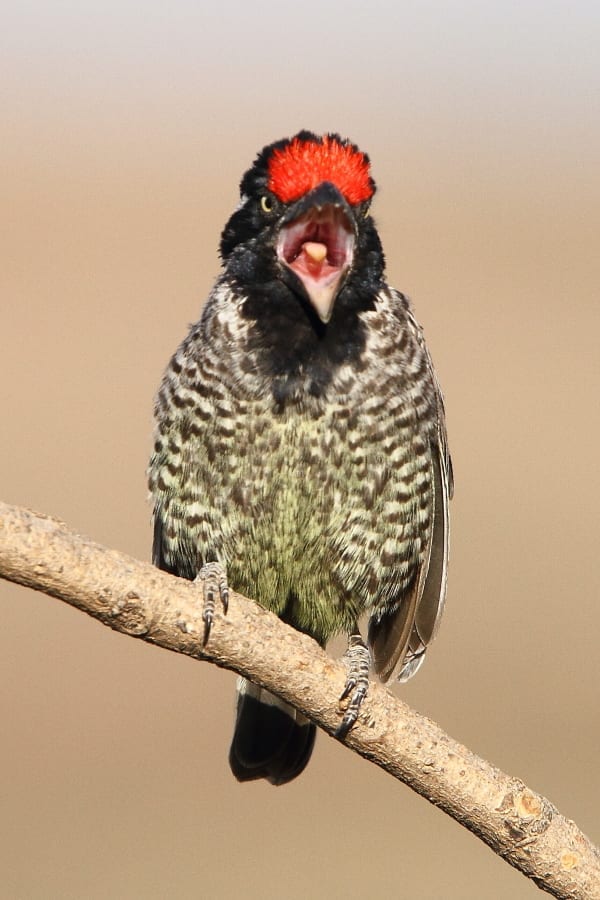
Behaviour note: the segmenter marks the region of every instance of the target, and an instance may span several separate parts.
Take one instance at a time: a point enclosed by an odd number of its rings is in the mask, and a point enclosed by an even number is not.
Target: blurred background
[[[54,515],[100,542],[147,560],[152,540],[144,470],[151,445],[153,396],[168,358],[199,313],[219,266],[216,250],[221,229],[236,203],[239,179],[263,145],[305,127],[348,135],[370,154],[379,190],[374,209],[387,256],[390,282],[413,297],[445,393],[456,480],[449,593],[445,621],[422,672],[398,694],[476,752],[548,797],[595,841],[600,841],[598,658],[600,363],[600,178],[600,6],[591,3],[389,2],[220,3],[24,2],[5,7],[0,45],[1,264],[0,389],[4,431],[0,452],[0,498]],[[234,675],[117,635],[56,600],[2,582],[0,645],[0,831],[0,896],[10,898],[302,898],[307,897],[534,898],[540,891],[439,810],[321,733],[307,772],[287,788],[235,783],[226,764],[234,710]]]

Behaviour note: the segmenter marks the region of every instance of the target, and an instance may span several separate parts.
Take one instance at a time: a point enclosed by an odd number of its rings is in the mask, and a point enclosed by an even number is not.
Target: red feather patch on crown
[[[364,153],[327,135],[320,142],[302,140],[297,137],[284,147],[274,151],[268,165],[269,178],[268,187],[282,202],[286,203],[297,199],[324,181],[332,182],[351,205],[370,199],[374,192],[374,185],[369,173],[369,162]]]

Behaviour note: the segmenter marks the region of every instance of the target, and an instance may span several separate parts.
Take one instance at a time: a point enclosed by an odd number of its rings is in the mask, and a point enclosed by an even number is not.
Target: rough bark
[[[331,735],[337,729],[343,712],[338,700],[345,682],[344,665],[329,658],[313,640],[294,631],[253,601],[231,592],[228,615],[217,614],[207,645],[202,644],[203,626],[197,588],[193,584],[166,574],[114,550],[107,549],[69,530],[63,522],[28,510],[0,503],[0,576],[66,601],[117,631],[238,672],[286,699]],[[588,900],[600,899],[600,851],[546,799],[488,763],[448,736],[432,721],[418,714],[380,685],[372,682],[357,723],[345,740],[347,746],[389,772],[468,828],[505,860],[555,897]]]

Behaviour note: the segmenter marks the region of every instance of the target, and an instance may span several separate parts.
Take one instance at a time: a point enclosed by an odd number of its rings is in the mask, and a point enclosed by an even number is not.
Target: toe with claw
[[[348,700],[342,721],[334,735],[341,739],[345,738],[357,719],[362,702],[367,693],[369,681],[370,659],[368,647],[359,633],[352,633],[349,638],[349,644],[344,659],[348,669],[348,675],[343,693],[340,697],[340,701]]]
[[[204,624],[203,645],[207,643],[214,618],[216,600],[217,596],[222,604],[223,614],[227,613],[229,598],[229,592],[226,573],[224,568],[218,561],[204,564],[194,581],[202,586],[203,598],[203,610],[202,617]]]

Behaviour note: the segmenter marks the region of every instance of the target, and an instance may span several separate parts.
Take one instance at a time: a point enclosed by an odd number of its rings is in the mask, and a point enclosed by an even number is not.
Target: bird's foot
[[[203,598],[203,610],[202,617],[204,624],[203,645],[207,643],[214,618],[216,599],[218,595],[223,608],[223,614],[227,613],[229,598],[229,592],[226,573],[224,568],[219,562],[211,562],[203,565],[194,582],[202,586]]]
[[[344,690],[340,698],[341,702],[349,698],[342,721],[335,733],[336,738],[344,739],[357,720],[361,704],[367,693],[369,681],[370,661],[369,649],[359,633],[349,635],[348,648],[343,658],[348,670],[348,674]]]

